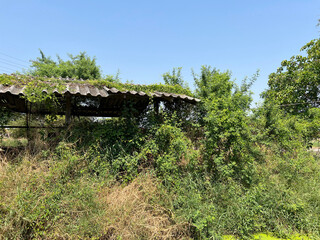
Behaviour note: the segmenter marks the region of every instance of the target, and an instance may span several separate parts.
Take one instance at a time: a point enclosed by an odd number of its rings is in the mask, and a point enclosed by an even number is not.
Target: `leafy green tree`
[[[84,52],[80,52],[78,55],[74,56],[72,54],[68,54],[70,59],[66,61],[57,56],[58,61],[55,61],[48,57],[40,50],[41,57],[38,57],[36,61],[32,61],[31,69],[29,73],[36,76],[45,76],[52,77],[50,76],[59,77],[64,77],[62,78],[68,77],[87,80],[88,79],[97,79],[101,78],[101,71],[99,66],[97,66],[95,57],[91,58]]]
[[[194,106],[191,104],[187,104],[184,101],[176,99],[175,101],[169,102],[164,102],[163,104],[164,106],[163,111],[167,113],[170,116],[176,116],[176,119],[179,119],[179,121],[183,119],[184,120],[182,124],[183,125],[183,129],[187,131],[187,128],[190,128],[195,122],[195,110],[196,106]],[[173,86],[173,88],[182,88],[191,93],[190,89],[187,83],[183,79],[182,75],[181,74],[182,67],[177,67],[179,68],[173,68],[171,72],[170,71],[163,74],[162,76],[165,83],[167,85]]]
[[[172,72],[167,72],[162,75],[163,79],[165,83],[165,84],[170,85],[177,85],[181,86],[185,88],[188,88],[188,86],[184,80],[181,74],[181,67],[177,67],[179,68],[173,68]]]
[[[251,128],[254,129],[254,141],[262,145],[268,146],[268,149],[274,151],[274,154],[287,155],[290,153],[296,154],[299,149],[305,151],[307,147],[312,147],[312,139],[318,138],[318,134],[320,125],[320,108],[312,108],[308,109],[308,113],[306,116],[294,115],[286,113],[283,108],[270,101],[263,104],[263,105],[253,110],[251,125]]]
[[[303,113],[307,114],[307,110],[314,107],[319,107],[320,99],[319,91],[320,89],[320,39],[316,39],[311,41],[300,49],[305,52],[305,55],[299,55],[291,57],[291,59],[282,61],[281,65],[275,73],[270,74],[268,84],[269,88],[263,95],[267,101],[272,101],[277,104],[282,106],[286,112],[289,112],[294,114]]]
[[[214,173],[218,177],[235,177],[249,182],[252,169],[251,165],[253,161],[251,135],[250,131],[248,113],[252,99],[250,89],[250,87],[258,75],[254,75],[247,83],[246,78],[239,88],[232,80],[230,72],[221,72],[217,69],[213,69],[209,66],[203,66],[199,76],[194,75],[197,88],[196,91],[197,96],[202,99],[202,107],[204,114],[204,124],[206,132],[205,153],[205,158],[208,171]]]

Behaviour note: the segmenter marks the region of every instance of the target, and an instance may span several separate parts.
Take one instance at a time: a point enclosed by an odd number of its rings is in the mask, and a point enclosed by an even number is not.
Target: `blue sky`
[[[143,85],[162,81],[161,75],[175,67],[182,67],[184,79],[193,87],[192,69],[199,74],[201,65],[210,65],[223,71],[230,70],[233,78],[239,83],[246,76],[251,76],[260,68],[260,76],[252,88],[255,102],[259,101],[259,94],[267,87],[268,75],[280,66],[281,61],[299,53],[301,46],[319,36],[320,27],[316,26],[320,17],[320,0],[314,0],[227,0],[221,1],[207,0],[187,1],[189,0],[133,1],[72,0],[30,1],[0,0],[0,72],[13,72],[28,64],[29,60],[39,56],[39,47],[45,54],[53,57],[58,54],[65,59],[68,53],[76,54],[84,50],[91,56],[95,56],[104,74],[116,74],[119,69],[122,81],[129,80]]]

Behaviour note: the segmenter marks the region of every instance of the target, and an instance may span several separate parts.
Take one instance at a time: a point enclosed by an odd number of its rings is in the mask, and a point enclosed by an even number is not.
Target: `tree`
[[[177,67],[179,68],[173,68],[172,72],[171,73],[169,72],[164,73],[162,76],[165,83],[165,84],[170,85],[178,85],[183,87],[184,88],[188,88],[187,84],[186,84],[181,75],[181,67]]]
[[[281,63],[281,67],[276,72],[269,75],[269,82],[268,80],[269,89],[262,96],[268,101],[273,101],[277,104],[282,106],[286,111],[294,114],[307,113],[307,110],[314,107],[319,107],[320,93],[319,95],[320,85],[320,39],[316,39],[311,41],[300,49],[306,53],[305,57],[301,55],[294,56],[289,60],[285,60]]]
[[[203,105],[198,107],[202,109],[205,131],[206,131],[205,152],[206,153],[205,162],[208,170],[213,172],[218,176],[228,177],[232,176],[243,180],[249,184],[252,169],[251,165],[253,161],[252,150],[252,145],[249,123],[248,113],[252,99],[250,89],[253,82],[259,74],[255,74],[247,83],[246,78],[239,88],[232,80],[230,72],[221,72],[217,69],[213,69],[204,65],[199,76],[194,74],[195,83],[197,87],[196,92],[197,97],[201,98],[201,104]]]
[[[40,76],[57,77],[61,77],[65,78],[68,77],[87,80],[88,79],[97,79],[101,78],[101,71],[99,66],[97,66],[95,57],[91,58],[84,52],[80,52],[78,55],[74,56],[72,54],[68,54],[70,59],[65,61],[58,56],[57,55],[58,60],[57,62],[48,57],[40,50],[41,57],[38,57],[36,61],[32,61],[31,69],[29,73],[32,75]]]

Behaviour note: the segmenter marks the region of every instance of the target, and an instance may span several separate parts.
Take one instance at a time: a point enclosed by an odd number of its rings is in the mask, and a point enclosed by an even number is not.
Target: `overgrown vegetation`
[[[100,68],[96,63],[95,57],[91,59],[85,52],[80,52],[78,55],[74,56],[72,54],[68,54],[70,60],[63,60],[58,54],[57,57],[58,61],[54,61],[51,57],[48,57],[40,50],[41,57],[39,57],[35,60],[32,61],[31,68],[27,73],[34,76],[61,77],[66,78],[66,77],[86,80],[89,79],[100,79],[102,74]]]
[[[130,108],[126,109],[122,117],[96,121],[84,118],[74,119],[72,127],[58,132],[34,131],[27,147],[17,155],[0,152],[2,159],[0,167],[0,235],[5,239],[319,239],[320,233],[320,161],[317,155],[308,150],[319,136],[320,116],[319,109],[310,107],[301,115],[283,108],[282,103],[270,97],[260,106],[255,109],[249,108],[252,102],[250,87],[258,73],[238,86],[231,80],[231,74],[203,65],[200,74],[194,74],[196,85],[195,96],[202,100],[196,107],[163,104],[158,114],[151,107],[138,117],[134,117]],[[163,75],[168,84],[179,83],[173,86],[163,85],[165,89],[183,89],[179,70]],[[10,76],[0,75],[1,82],[18,80]],[[86,81],[92,84],[100,84],[104,81]],[[22,137],[23,132],[15,132],[16,137]]]

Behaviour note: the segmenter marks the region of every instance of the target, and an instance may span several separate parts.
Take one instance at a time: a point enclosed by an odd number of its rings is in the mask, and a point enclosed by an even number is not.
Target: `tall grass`
[[[2,157],[0,168],[0,238],[7,239],[221,239],[225,234],[240,239],[249,239],[258,233],[265,233],[284,239],[296,234],[316,239],[320,237],[320,191],[318,185],[320,181],[320,163],[318,157],[311,154],[304,147],[282,151],[278,151],[279,146],[261,144],[257,146],[260,152],[259,159],[255,160],[252,166],[253,172],[250,185],[235,177],[230,176],[218,178],[208,171],[203,160],[203,141],[192,142],[176,123],[166,122],[149,129],[132,128],[128,132],[128,126],[122,122],[109,120],[103,123],[82,122],[66,137],[52,144],[35,137],[34,142],[18,155]],[[83,134],[83,129],[87,129],[90,134]]]
[[[84,156],[79,155],[72,144],[61,143],[54,152],[44,152],[34,155],[28,154],[28,151],[21,155],[18,163],[11,163],[2,159],[0,166],[0,238],[7,239],[119,239],[176,239],[188,236],[188,225],[181,223],[176,223],[171,212],[159,204],[163,194],[159,189],[159,181],[151,174],[142,174],[129,184],[124,186],[120,185],[109,176],[96,177],[89,171],[88,164]]]

